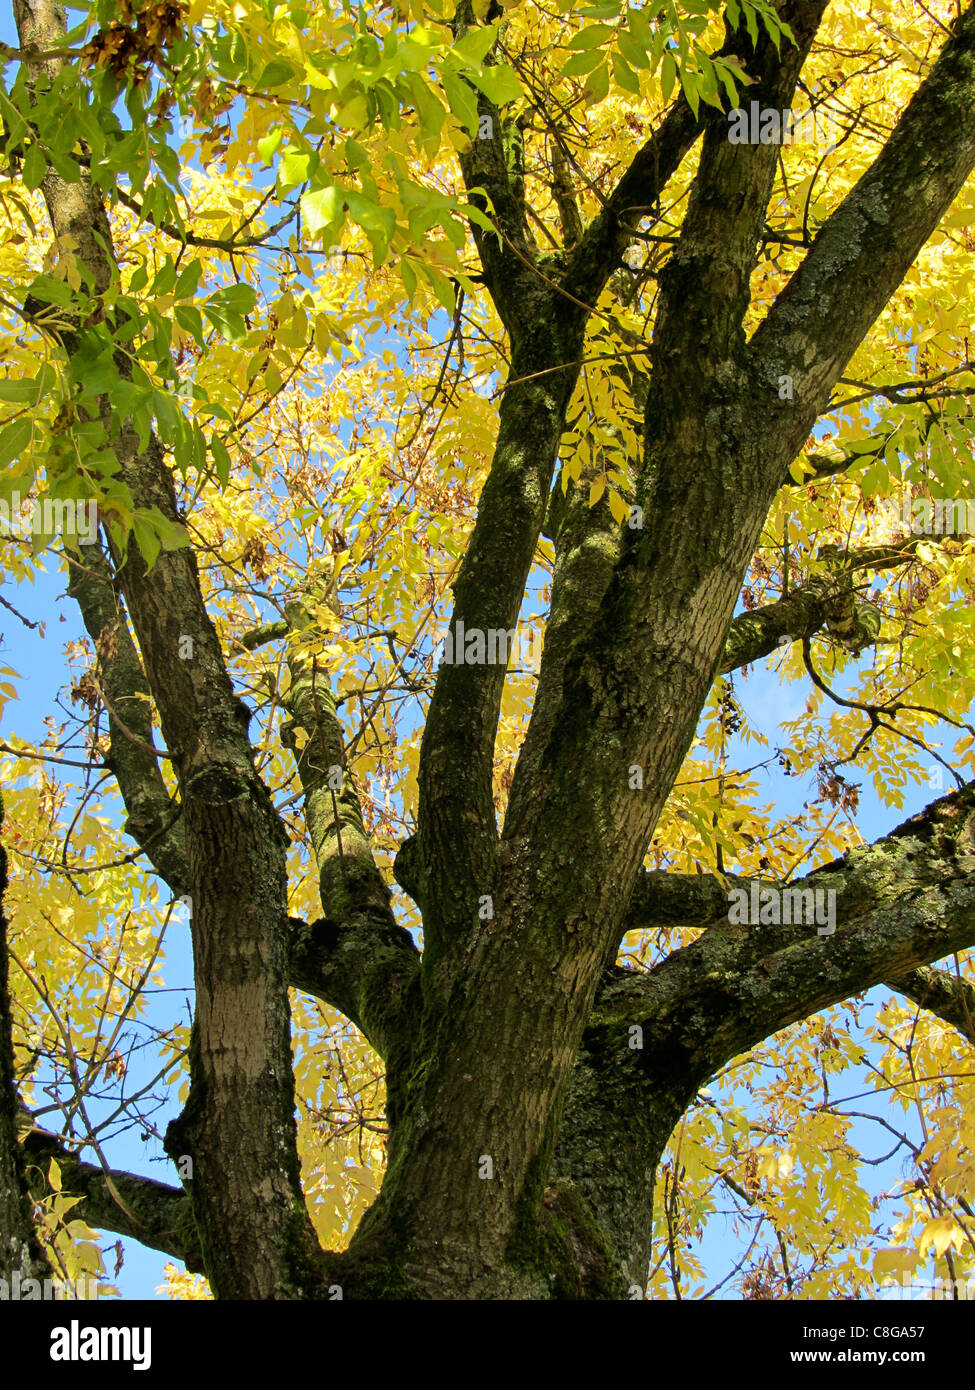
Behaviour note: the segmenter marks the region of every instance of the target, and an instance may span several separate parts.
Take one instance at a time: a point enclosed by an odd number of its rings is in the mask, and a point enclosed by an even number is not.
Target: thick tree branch
[[[789,885],[791,889],[835,894],[835,933],[822,935],[811,925],[733,925],[728,921],[729,897],[716,880],[703,889],[691,884],[686,916],[677,903],[682,890],[665,876],[647,875],[642,882],[628,923],[674,920],[711,920],[707,931],[689,946],[676,951],[647,975],[618,970],[601,992],[594,1016],[600,1021],[652,1025],[656,1047],[679,1050],[696,1076],[713,1075],[725,1062],[789,1024],[879,984],[900,978],[949,954],[975,945],[975,782],[962,791],[939,800],[874,844],[865,846]]]
[[[847,649],[858,651],[875,640],[879,627],[877,611],[873,605],[858,603],[852,587],[850,570],[845,570],[838,575],[822,577],[815,576],[781,600],[745,613],[734,619],[730,627],[718,668],[718,674],[724,674],[761,659],[794,640],[811,637],[825,627]]]
[[[563,145],[557,136],[553,136],[550,143],[552,172],[552,194],[559,212],[564,247],[568,249],[574,246],[581,238],[583,229]]]
[[[95,646],[103,688],[109,704],[110,749],[106,762],[117,779],[128,815],[124,828],[135,840],[176,897],[186,894],[189,882],[184,829],[178,818],[180,809],[168,793],[156,760],[145,748],[152,743],[152,721],[149,687],[129,629],[127,618],[114,590],[110,565],[98,546],[91,546],[79,560],[65,550],[70,572],[68,594],[77,601],[88,633]],[[121,730],[114,710],[142,745]]]
[[[871,603],[858,601],[855,590],[856,576],[870,572],[879,572],[912,562],[919,544],[932,545],[931,537],[920,536],[903,538],[885,545],[847,549],[832,547],[830,573],[814,576],[782,599],[738,616],[731,624],[717,672],[723,674],[765,657],[788,641],[810,638],[825,627],[836,641],[851,651],[858,651],[876,641],[880,623],[878,609]],[[963,534],[954,534],[947,540],[961,543],[969,538]],[[829,547],[820,550],[820,558],[828,558]]]
[[[107,1175],[101,1167],[79,1159],[56,1134],[34,1127],[21,1143],[28,1162],[37,1165],[32,1186],[38,1199],[48,1194],[44,1179],[50,1159],[55,1159],[60,1167],[64,1192],[84,1198],[73,1212],[92,1227],[131,1238],[182,1261],[191,1272],[205,1272],[200,1243],[193,1217],[190,1197],[182,1190],[143,1176],[113,1169]],[[113,1195],[113,1187],[126,1207],[121,1207]]]
[[[634,1064],[642,1054],[632,1046],[628,1028],[591,1026],[586,1030],[567,1085],[550,1180],[571,1183],[577,1198],[602,1230],[612,1239],[623,1285],[617,1297],[629,1297],[629,1288],[644,1285],[652,1234],[651,1217],[655,1168],[681,1110],[692,1096],[675,1067],[669,1076],[649,1083],[644,1070]]]
[[[802,415],[801,430],[808,429],[808,408],[820,409],[853,354],[975,166],[975,12],[970,6],[951,23],[950,35],[929,75],[921,84],[878,157],[817,234],[812,247],[751,340],[748,357],[761,399],[783,414]],[[787,375],[793,380],[794,402],[790,410],[775,405],[779,380]]]
[[[314,657],[296,648],[287,655],[291,682],[283,701],[291,717],[282,729],[282,739],[295,755],[306,819],[319,872],[320,894],[325,915],[339,921],[360,912],[369,912],[393,922],[389,892],[376,865],[364,826],[357,789],[346,765],[342,731],[326,673]],[[315,631],[297,602],[286,609],[296,635],[305,646],[315,641]]]
[[[661,193],[692,147],[703,128],[703,117],[695,118],[682,93],[669,109],[650,139],[641,147],[598,215],[586,230],[573,250],[561,280],[564,290],[583,303],[594,305],[608,278],[619,264],[624,251],[633,240],[633,229],[659,205]]]
[[[358,1026],[381,1055],[388,1055],[398,1007],[403,1003],[404,986],[416,977],[420,957],[409,934],[396,923],[387,887],[375,862],[364,824],[357,790],[346,764],[342,731],[326,675],[314,659],[297,648],[288,657],[291,682],[284,702],[292,719],[282,728],[282,740],[294,753],[303,794],[304,811],[319,872],[320,895],[325,918],[308,927],[292,923],[291,983],[327,999]],[[305,645],[315,634],[299,603],[286,605],[287,618]]]
[[[706,374],[719,394],[726,390],[744,342],[743,322],[779,151],[775,144],[732,145],[725,113],[708,112],[701,154],[677,248],[660,275],[660,300],[652,347],[653,377],[650,389],[658,408],[666,400],[671,410],[678,403],[697,412],[699,403],[680,392],[681,381],[691,372]],[[792,29],[796,44],[781,41],[779,49],[763,27],[745,65],[757,81],[748,94],[764,109],[789,109],[796,84],[829,0],[786,0],[779,13]],[[739,42],[747,43],[745,19],[739,18]]]
[[[944,970],[922,966],[910,972],[886,979],[883,983],[912,1000],[916,1004],[937,1016],[957,1030],[968,1042],[975,1046],[975,987],[968,981]]]
[[[962,793],[939,801],[874,845],[861,848],[790,887],[836,890],[836,934],[819,936],[814,927],[732,926],[728,920],[730,886],[750,891],[782,886],[737,876],[725,884],[710,876],[647,873],[641,876],[625,923],[630,930],[680,924],[707,928],[693,944],[673,953],[647,974],[614,966],[605,972],[567,1089],[552,1175],[571,1182],[580,1199],[614,1240],[627,1282],[642,1285],[650,1247],[653,1175],[671,1132],[699,1088],[727,1062],[786,1025],[882,982],[944,1018],[972,1042],[975,991],[969,983],[920,963],[975,944],[975,782]]]
[[[512,173],[505,137],[510,131],[498,108],[471,84],[476,99],[480,126],[469,148],[460,154],[459,161],[472,206],[491,217],[499,232],[491,232],[472,220],[472,231],[484,271],[484,278],[503,322],[510,333],[516,333],[526,309],[525,295],[537,288],[538,278],[532,273],[537,260],[537,251],[529,231],[523,196]],[[477,23],[470,0],[461,0],[452,23],[455,37],[460,39]],[[487,64],[495,61],[493,51],[486,57]],[[499,11],[490,17],[497,20]]]
[[[310,924],[291,919],[292,933],[290,983],[333,1006],[358,1027],[378,1054],[386,1061],[397,1042],[408,1047],[411,1040],[404,1028],[412,1000],[411,988],[419,977],[420,956],[407,931],[383,918],[362,911],[342,923],[322,918]]]
[[[543,522],[568,402],[577,377],[585,315],[568,302],[535,285],[532,297],[531,328],[512,336],[512,385],[503,393],[495,455],[480,498],[475,526],[454,587],[454,607],[449,626],[452,661],[441,664],[421,743],[417,842],[413,880],[424,915],[427,948],[436,953],[447,938],[459,939],[476,921],[479,896],[492,892],[497,835],[492,786],[494,745],[504,680],[525,585]],[[480,634],[482,653],[478,664],[466,663],[464,634]],[[561,370],[540,372],[547,365]]]

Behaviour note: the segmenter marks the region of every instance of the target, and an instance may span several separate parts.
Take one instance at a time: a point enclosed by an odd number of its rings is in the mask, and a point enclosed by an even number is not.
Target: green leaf
[[[349,212],[354,219],[364,230],[373,248],[376,265],[382,264],[388,254],[389,244],[396,229],[396,216],[393,208],[383,207],[360,194],[349,191],[346,196]]]
[[[132,516],[132,523],[138,545],[146,559],[147,567],[151,568],[161,550],[167,553],[187,547],[190,540],[185,529],[181,524],[166,517],[156,506],[146,509],[137,509]],[[142,539],[145,538],[152,556],[151,560]]]
[[[413,95],[415,107],[420,119],[425,141],[429,146],[428,154],[434,155],[439,145],[439,137],[445,118],[445,110],[439,99],[435,97],[428,86],[418,74],[410,74],[410,89]]]
[[[438,300],[447,312],[453,314],[456,303],[456,294],[454,285],[445,275],[434,266],[421,263],[418,263],[416,268],[430,283]]]
[[[335,185],[303,195],[301,199],[301,213],[307,232],[314,237],[325,227],[340,227],[344,217],[344,190]]]
[[[604,61],[603,64],[592,72],[585,83],[585,92],[591,104],[598,104],[608,95],[609,85],[609,67]]]
[[[73,301],[73,295],[71,289],[65,282],[48,275],[40,275],[28,286],[28,297],[32,297],[44,303],[62,306],[70,306]]]
[[[686,68],[681,74],[681,83],[685,97],[695,117],[698,115],[700,104],[699,79],[697,74]]]
[[[39,384],[36,378],[0,380],[0,401],[5,401],[20,405],[36,403],[40,396]]]
[[[614,79],[619,87],[640,96],[640,87],[639,80],[636,74],[628,64],[619,54],[614,52],[611,56]]]
[[[468,84],[452,73],[444,71],[442,75],[443,86],[450,110],[464,128],[473,135],[478,129],[478,109],[476,96]]]
[[[404,287],[411,302],[417,286],[417,278],[415,273],[405,257],[401,257],[397,264],[397,270],[403,283]]]
[[[204,316],[219,333],[230,342],[237,341],[243,337],[248,329],[243,316],[229,311],[218,305],[216,306],[204,305],[202,311]]]
[[[718,59],[714,65],[716,72],[722,83],[728,98],[729,107],[733,109],[737,107],[739,98],[735,79],[738,75],[738,70]]]
[[[23,199],[14,190],[7,190],[6,195],[17,208],[30,230],[32,235],[36,237],[38,233],[30,211]]]
[[[202,317],[198,308],[194,305],[177,305],[174,309],[174,317],[178,326],[192,337],[198,344],[202,345],[204,333]]]
[[[216,305],[231,312],[242,314],[247,314],[253,311],[257,301],[257,293],[253,286],[243,283],[236,283],[218,290],[211,295],[205,303],[212,305]]]
[[[155,152],[156,162],[165,179],[174,187],[178,185],[181,169],[181,163],[175,151],[169,146],[162,144],[157,144]]]
[[[0,433],[0,467],[5,467],[21,454],[24,449],[30,444],[33,434],[33,422],[28,418],[22,418],[6,425]]]
[[[39,187],[47,171],[47,160],[39,144],[35,141],[30,145],[23,163],[22,175],[25,186],[32,191]]]
[[[210,450],[213,457],[215,473],[222,487],[226,487],[229,479],[231,468],[231,457],[223,441],[218,435],[213,435],[210,444]]]
[[[258,141],[257,146],[260,157],[266,164],[270,164],[271,160],[281,143],[285,132],[284,128],[280,127]]]
[[[141,510],[134,513],[132,519],[132,529],[138,547],[145,561],[147,569],[151,571],[161,550],[161,544],[156,529]]]
[[[275,58],[266,66],[256,84],[256,91],[261,92],[282,86],[294,80],[296,73],[290,62],[282,58]]]
[[[69,362],[69,379],[81,385],[81,396],[88,398],[124,389],[118,369],[115,363],[111,340],[92,334],[88,334],[80,338],[79,346]],[[120,401],[116,399],[113,404],[120,405]]]
[[[499,107],[522,97],[523,91],[520,81],[513,69],[504,65],[498,64],[484,67],[479,71],[472,71],[471,79],[494,105]]]
[[[669,104],[677,77],[677,65],[669,50],[664,53],[662,62],[661,85],[663,101]]]
[[[81,169],[79,164],[73,159],[52,148],[49,152],[49,159],[51,164],[64,181],[69,184],[75,184],[79,182],[81,177]]]
[[[221,333],[231,341],[239,340],[247,329],[243,317],[252,311],[256,303],[256,292],[251,285],[235,284],[221,289],[212,294],[201,306],[203,314]]]
[[[451,52],[473,64],[481,64],[495,41],[497,30],[496,25],[486,25],[482,27],[472,28],[454,43]]]
[[[195,293],[202,274],[202,264],[197,258],[182,269],[176,281],[173,292],[177,299],[192,297]]]
[[[635,41],[647,52],[652,51],[654,38],[653,32],[650,27],[649,15],[646,9],[629,8],[627,19],[630,31]]]
[[[703,100],[719,110],[723,110],[718,92],[718,76],[713,63],[705,54],[699,54],[700,68],[700,93]]]
[[[153,391],[153,411],[157,420],[159,433],[162,440],[167,443],[172,443],[179,435],[183,421],[182,413],[171,396],[165,392]]]
[[[647,69],[650,65],[646,49],[632,37],[628,30],[620,30],[617,35],[616,42],[619,53],[630,65],[638,69]]]
[[[560,76],[565,77],[580,76],[589,72],[603,61],[603,54],[598,49],[586,52],[578,53],[569,58],[561,69]]]
[[[167,257],[165,262],[154,278],[150,291],[151,297],[156,298],[170,294],[175,287],[177,276],[175,264],[171,257]]]
[[[136,294],[140,291],[145,288],[148,283],[148,271],[145,263],[141,263],[132,274],[129,284],[129,289],[131,294]]]
[[[312,176],[319,165],[318,155],[313,151],[307,151],[288,148],[282,156],[279,169],[279,183],[282,188],[293,188],[305,182]]]
[[[577,33],[569,40],[568,47],[574,50],[590,50],[604,45],[606,41],[613,37],[616,32],[613,27],[605,24],[595,24],[584,29]]]

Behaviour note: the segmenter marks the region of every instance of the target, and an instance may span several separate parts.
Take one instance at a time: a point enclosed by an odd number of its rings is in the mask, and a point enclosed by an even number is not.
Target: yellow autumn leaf
[[[940,1258],[948,1248],[961,1249],[965,1240],[964,1230],[950,1217],[936,1217],[927,1222],[920,1235],[918,1245],[922,1252],[933,1246],[935,1255]]]

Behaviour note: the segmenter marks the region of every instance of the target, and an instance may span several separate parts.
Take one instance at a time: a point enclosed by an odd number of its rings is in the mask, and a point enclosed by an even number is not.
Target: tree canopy
[[[975,695],[972,315],[975,308],[975,7],[910,0],[403,1],[381,6],[275,0],[14,1],[0,55],[0,563],[2,567],[0,1053],[0,1278],[111,1279],[110,1243],[128,1237],[168,1256],[172,1297],[238,1299],[797,1299],[874,1296],[884,1283],[975,1277]],[[55,700],[39,709],[30,682],[44,671]],[[64,638],[43,603],[57,594]]]

